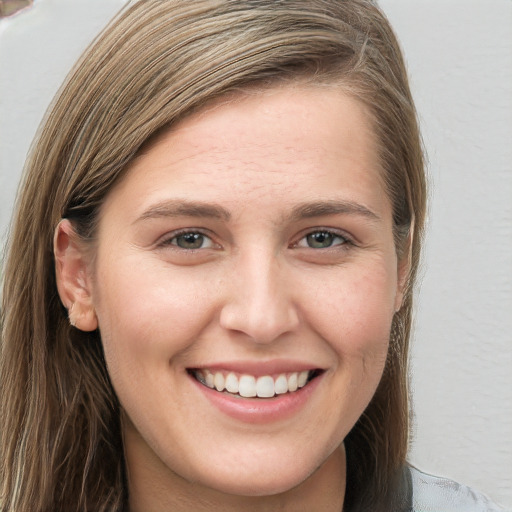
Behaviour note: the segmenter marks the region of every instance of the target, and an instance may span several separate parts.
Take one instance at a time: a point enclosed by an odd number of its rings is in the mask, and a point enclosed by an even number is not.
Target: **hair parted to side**
[[[98,210],[134,156],[151,137],[217,98],[249,88],[267,88],[277,84],[304,80],[312,84],[334,84],[368,106],[379,142],[384,180],[392,202],[397,252],[405,255],[410,244],[411,269],[404,304],[394,318],[387,364],[375,397],[345,441],[349,459],[346,510],[379,509],[392,487],[393,479],[406,458],[409,431],[408,380],[408,343],[411,324],[413,286],[418,265],[425,212],[426,195],[423,159],[417,123],[401,52],[387,20],[371,0],[148,0],[130,3],[103,32],[81,58],[60,91],[40,129],[25,170],[5,262],[2,305],[0,468],[0,508],[6,512],[123,511],[127,497],[118,404],[105,367],[99,332],[86,333],[71,327],[56,290],[52,245],[55,228],[62,218],[70,218],[79,236],[93,246]]]

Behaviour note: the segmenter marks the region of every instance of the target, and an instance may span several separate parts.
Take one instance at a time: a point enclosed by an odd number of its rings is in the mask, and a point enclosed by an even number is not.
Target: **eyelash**
[[[338,232],[328,229],[317,228],[304,234],[299,240],[291,246],[294,247],[309,249],[322,250],[320,249],[327,250],[346,249],[348,245],[353,245],[352,239],[345,234],[342,234]],[[331,243],[325,247],[313,247],[308,244],[309,240],[307,238],[315,235],[321,235],[325,236],[332,237]],[[341,242],[335,243],[336,238]],[[304,241],[306,245],[300,245]]]
[[[319,228],[306,233],[296,242],[291,245],[292,248],[300,248],[317,250],[322,249],[324,250],[336,248],[347,248],[343,246],[353,245],[353,241],[348,236],[329,229],[323,229]],[[210,236],[200,230],[186,229],[174,233],[157,244],[161,247],[174,246],[176,250],[193,251],[212,248],[216,245]],[[209,243],[207,247],[202,246],[198,247],[183,247],[178,244],[178,239],[187,235],[194,237],[203,241],[207,240]],[[307,243],[312,241],[307,238],[316,235],[320,235],[332,237],[331,243],[325,247],[313,247]],[[337,238],[341,242],[335,243]],[[304,245],[300,244],[305,241]]]
[[[177,250],[192,251],[210,248],[212,248],[216,245],[210,236],[200,230],[189,229],[185,229],[171,234],[171,236],[165,238],[160,242],[158,244],[159,247],[163,247],[174,246]],[[203,240],[208,240],[210,245],[207,247],[197,247],[190,248],[180,247],[177,242],[180,237],[184,237],[186,235],[190,235],[198,237],[202,237]]]

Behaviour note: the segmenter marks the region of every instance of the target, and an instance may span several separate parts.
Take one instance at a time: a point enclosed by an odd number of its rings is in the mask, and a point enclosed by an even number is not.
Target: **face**
[[[282,492],[300,484],[329,461],[374,394],[384,368],[392,319],[401,299],[398,266],[393,240],[391,206],[384,190],[373,133],[364,107],[337,88],[286,87],[239,97],[192,116],[162,136],[133,162],[124,178],[109,195],[101,211],[91,290],[110,375],[122,408],[129,472],[144,466],[160,481],[177,477],[219,491],[252,496]]]

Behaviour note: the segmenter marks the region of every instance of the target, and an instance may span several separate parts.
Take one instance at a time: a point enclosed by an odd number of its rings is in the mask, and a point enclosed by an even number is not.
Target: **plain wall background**
[[[415,422],[411,461],[425,471],[449,477],[482,490],[504,506],[512,507],[512,0],[380,0],[380,4],[392,22],[404,48],[429,159],[432,196],[412,355]],[[8,20],[0,20],[0,241],[4,242],[24,159],[42,115],[72,64],[102,26],[126,1],[120,0],[38,0],[33,7]]]

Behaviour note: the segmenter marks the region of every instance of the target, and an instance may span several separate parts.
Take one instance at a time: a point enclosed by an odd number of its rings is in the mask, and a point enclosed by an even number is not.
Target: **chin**
[[[250,460],[245,463],[240,461],[223,470],[218,467],[211,468],[207,474],[203,474],[198,483],[206,486],[218,492],[237,496],[256,497],[271,496],[285,493],[299,486],[315,475],[318,469],[324,466],[321,462],[317,463],[314,457],[305,458],[299,455],[290,457],[276,455],[262,460]]]
[[[298,486],[308,478],[309,474],[300,474],[296,473],[288,475],[282,475],[276,476],[274,475],[270,478],[266,475],[259,474],[255,475],[253,471],[251,475],[244,476],[238,473],[235,480],[233,474],[228,476],[224,475],[217,475],[219,479],[209,483],[210,487],[219,492],[238,496],[255,497],[271,496],[285,493],[290,490]]]

